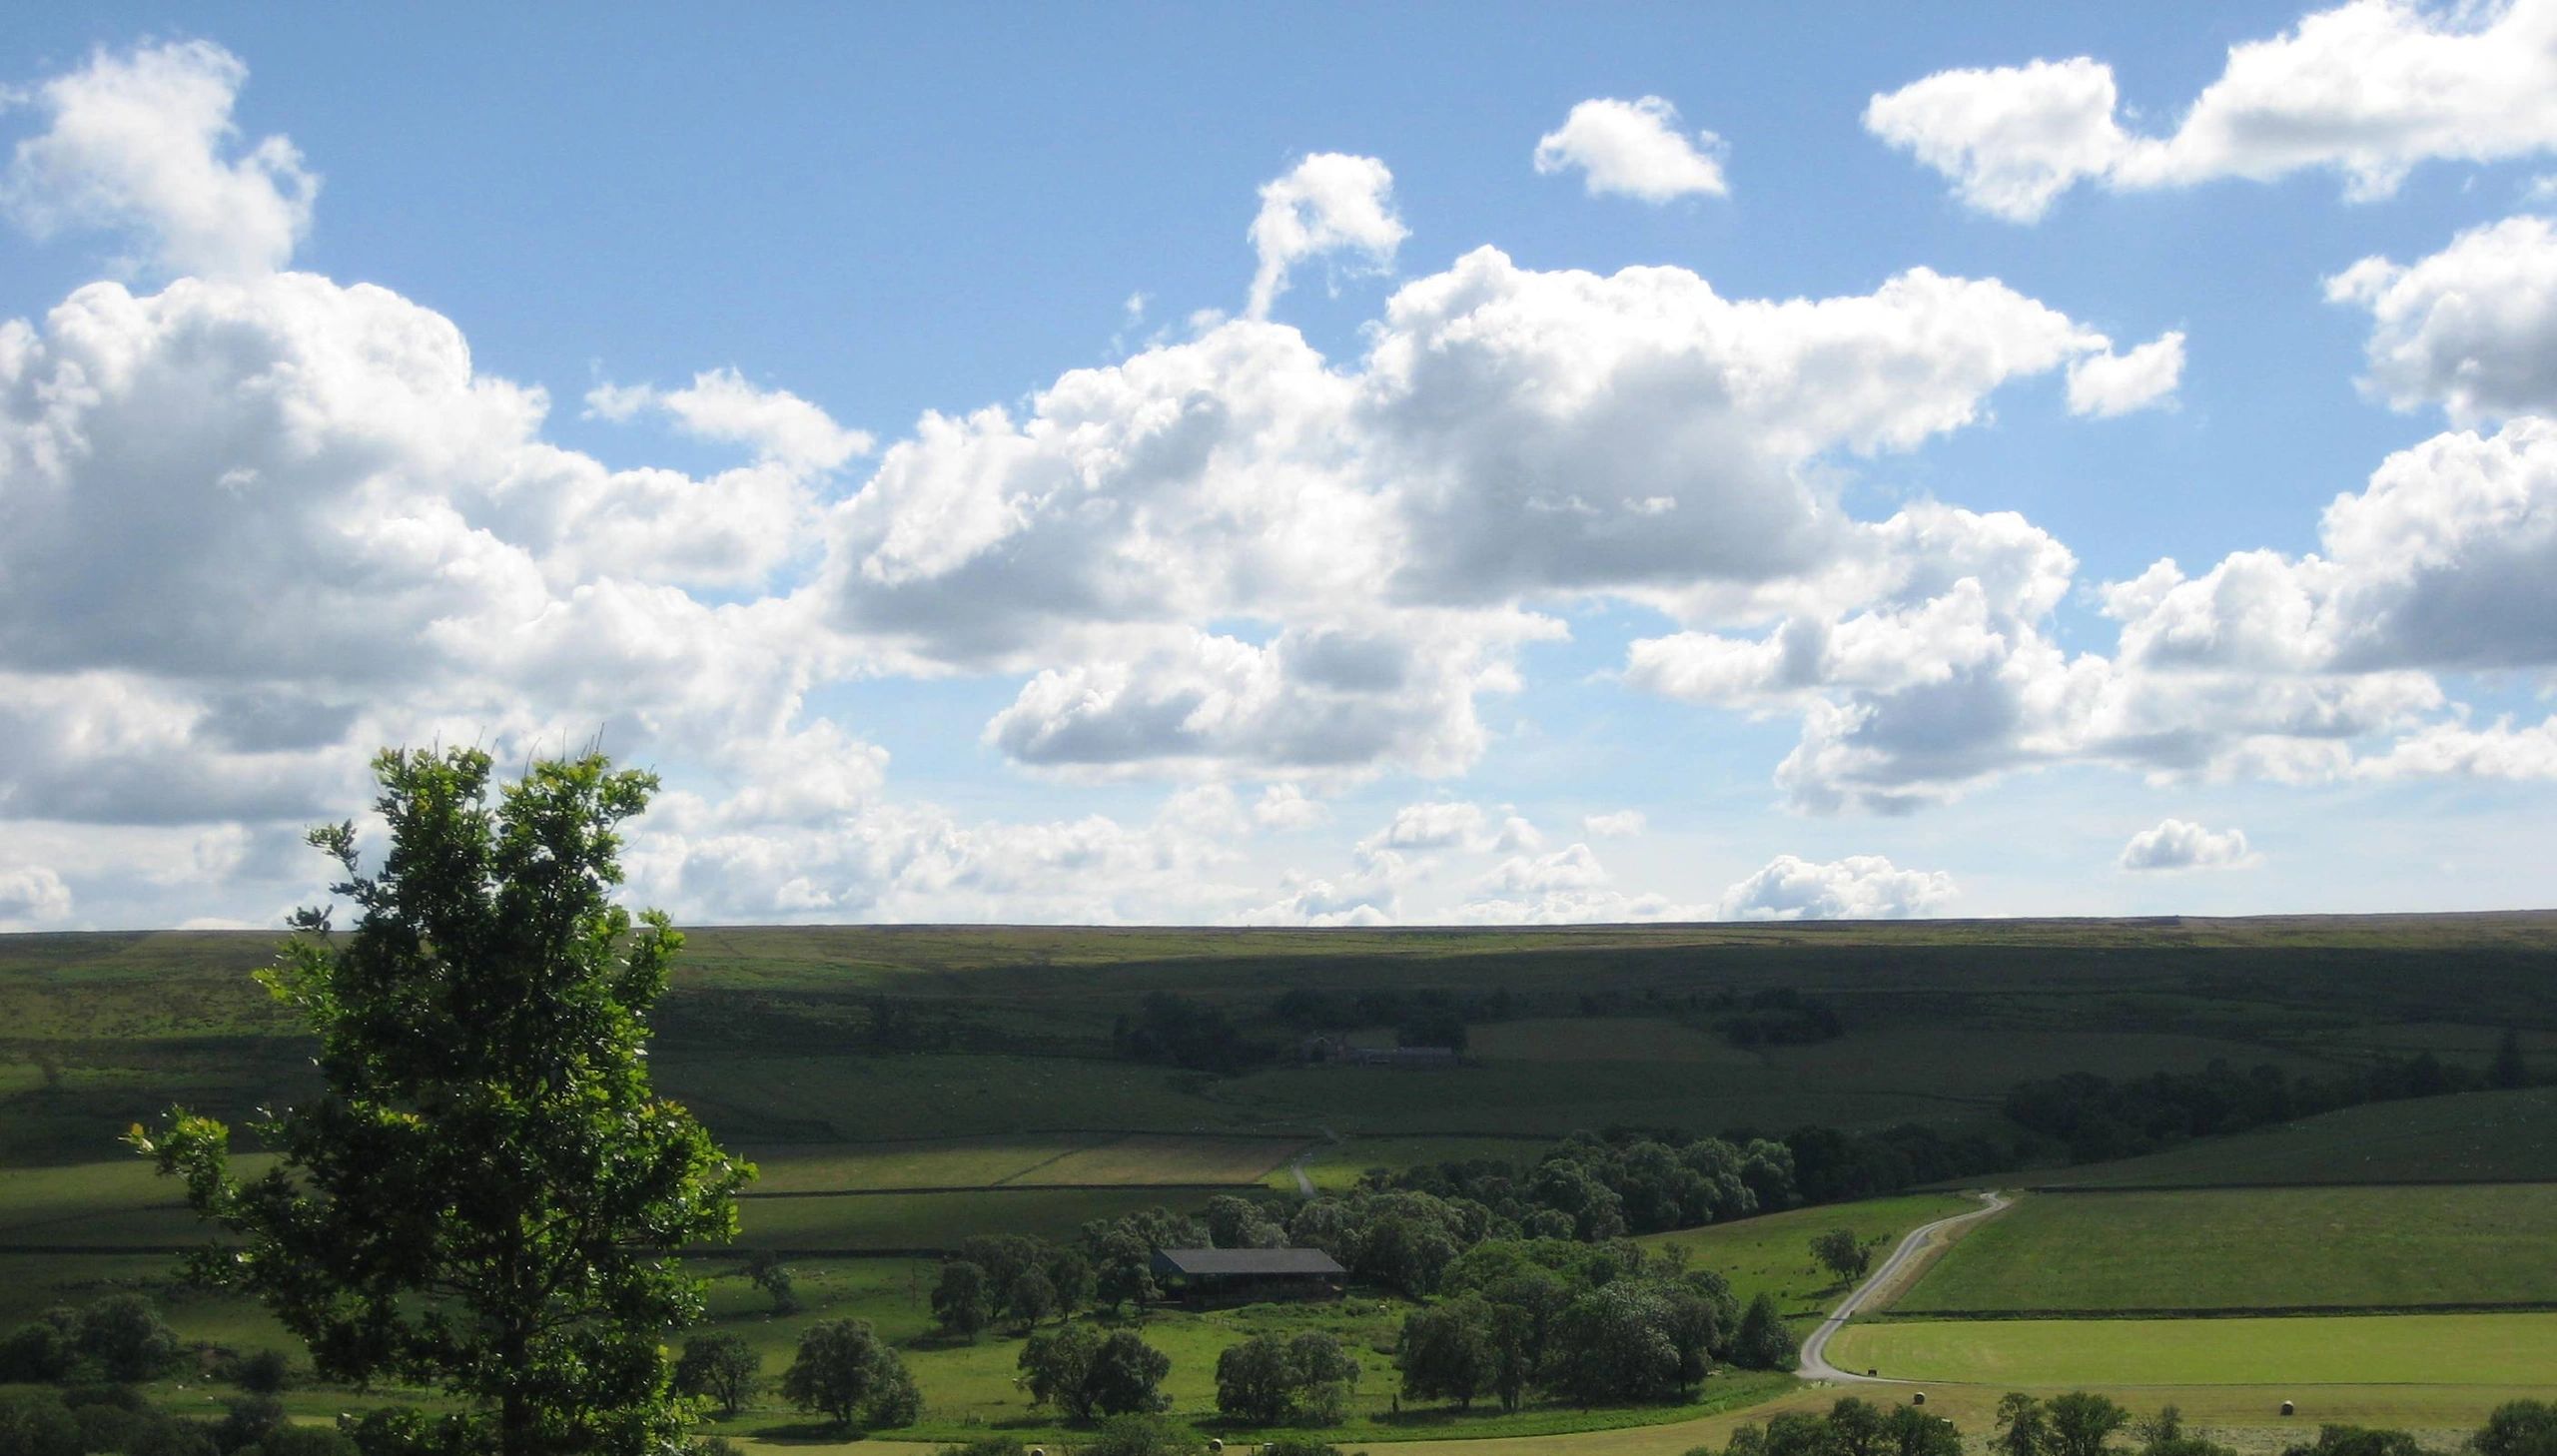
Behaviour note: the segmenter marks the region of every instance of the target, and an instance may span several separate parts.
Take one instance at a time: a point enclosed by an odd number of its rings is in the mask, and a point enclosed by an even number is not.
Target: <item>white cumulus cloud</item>
[[[2170,398],[2178,384],[2184,362],[2184,334],[2170,331],[2154,341],[2122,354],[2108,352],[2083,356],[2067,370],[2067,397],[2071,413],[2099,417],[2112,417],[2159,404]]]
[[[1778,856],[1760,870],[1727,890],[1720,903],[1721,918],[1740,920],[1892,919],[1932,914],[1959,893],[1950,874],[1902,870],[1882,856],[1850,856],[1836,861],[1813,862],[1788,854]]]
[[[1266,318],[1297,264],[1316,257],[1345,252],[1362,256],[1369,267],[1380,271],[1389,267],[1408,230],[1393,210],[1391,172],[1378,159],[1334,153],[1316,153],[1261,189],[1261,208],[1249,233],[1259,259],[1247,309],[1250,319]]]
[[[2242,830],[2211,831],[2198,824],[2170,817],[2152,828],[2133,834],[2118,857],[2121,868],[2130,871],[2171,871],[2212,868],[2236,868],[2254,865],[2260,858],[2250,852]]]
[[[151,264],[165,273],[235,278],[284,268],[309,229],[319,182],[289,139],[271,135],[243,148],[231,114],[248,69],[237,57],[210,42],[192,41],[96,52],[82,69],[36,84],[26,97],[47,124],[40,134],[17,142],[0,183],[0,209],[37,237],[74,229],[104,229],[126,234],[147,249]]]
[[[2379,257],[2365,259],[2327,281],[2327,298],[2369,310],[2373,324],[2364,388],[2400,410],[2438,403],[2456,424],[2557,410],[2557,227],[2545,218],[2520,216],[2463,232],[2441,251],[2404,267]]]
[[[1677,108],[1657,95],[1634,100],[1592,99],[1575,104],[1561,127],[1539,139],[1533,159],[1536,172],[1548,175],[1578,168],[1589,195],[1623,195],[1656,204],[1689,195],[1722,196],[1729,191],[1716,153],[1720,141],[1710,132],[1697,132],[1692,138],[1680,132]]]
[[[1640,810],[1629,809],[1615,812],[1586,815],[1582,820],[1584,832],[1596,838],[1622,838],[1638,836],[1646,831],[1647,816]]]
[[[2557,3],[2546,0],[2428,6],[2405,0],[2355,0],[2305,17],[2287,34],[2230,47],[2223,70],[2163,137],[2125,131],[2112,69],[2093,58],[1941,72],[1871,100],[1864,117],[1868,130],[1953,180],[1958,195],[1977,209],[2021,223],[2036,220],[2060,194],[2084,179],[2122,190],[2185,186],[2227,177],[2263,181],[2314,167],[2342,173],[2348,198],[2367,200],[2390,195],[2410,170],[2428,160],[2491,162],[2557,152]]]

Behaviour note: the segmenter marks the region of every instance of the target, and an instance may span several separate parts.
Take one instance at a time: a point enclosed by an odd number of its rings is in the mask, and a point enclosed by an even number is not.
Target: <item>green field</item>
[[[2364,1309],[2557,1302],[2557,1185],[2358,1186],[2035,1194],[1975,1230],[1895,1301],[1893,1313],[2339,1308]]]
[[[1884,1240],[1888,1249],[1917,1226],[1980,1207],[1977,1199],[1946,1193],[1918,1193],[1845,1204],[1796,1209],[1683,1231],[1649,1236],[1639,1241],[1650,1248],[1684,1248],[1694,1265],[1723,1271],[1744,1303],[1762,1291],[1771,1294],[1790,1318],[1825,1314],[1846,1292],[1835,1277],[1814,1263],[1808,1245],[1817,1234],[1841,1227],[1853,1229],[1861,1241]]]
[[[921,928],[712,929],[693,932],[658,1020],[658,1078],[730,1141],[764,1143],[1144,1131],[1399,1137],[1562,1132],[1614,1122],[1714,1130],[1922,1120],[1957,1127],[1996,1121],[1998,1100],[2015,1081],[2079,1069],[2120,1076],[2267,1063],[2298,1071],[2341,1070],[2416,1047],[2480,1064],[2504,1027],[2519,1026],[2535,1056],[2557,1054],[2544,986],[2557,916],[2473,916],[1329,932]],[[306,1086],[308,1059],[287,1018],[247,976],[272,955],[275,937],[244,932],[0,936],[0,1166],[92,1159],[125,1125],[181,1100],[230,1117]],[[1284,1046],[1295,1034],[1268,1017],[1273,999],[1286,991],[1438,990],[1500,1000],[1472,1029],[1479,1065],[1458,1073],[1374,1077],[1278,1069],[1223,1080],[1113,1059],[1110,1029],[1151,991],[1174,990],[1227,1010],[1247,1034]],[[1846,1019],[1846,1036],[1826,1044],[1735,1049],[1713,1029],[1713,998],[1783,987],[1829,999]],[[882,1042],[887,1017],[907,1035]]]
[[[2276,1126],[2191,1143],[2149,1156],[2033,1173],[2032,1182],[2055,1186],[2137,1186],[2258,1183],[2444,1182],[2526,1180],[2557,1182],[2557,1088],[2484,1092],[2357,1106]]]
[[[2416,1384],[2503,1386],[2557,1385],[2557,1313],[2134,1320],[1891,1321],[1851,1325],[1832,1342],[1833,1361],[1845,1368],[1877,1367],[1887,1377],[2020,1388],[2042,1386]]]

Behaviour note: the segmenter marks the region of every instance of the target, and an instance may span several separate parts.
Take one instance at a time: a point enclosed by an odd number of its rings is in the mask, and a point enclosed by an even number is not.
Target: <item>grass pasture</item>
[[[2220,1310],[2375,1309],[2557,1303],[2557,1185],[2486,1184],[2165,1190],[2033,1194],[1972,1232],[1898,1298],[1891,1314]]]
[[[2033,1173],[2034,1183],[2055,1186],[2122,1187],[2264,1183],[2287,1184],[2538,1180],[2557,1184],[2557,1088],[2542,1087],[2369,1104],[2219,1138],[2205,1139],[2147,1156]]]
[[[1683,1248],[1694,1266],[1722,1271],[1744,1304],[1762,1291],[1771,1294],[1789,1318],[1823,1314],[1846,1293],[1834,1277],[1815,1263],[1808,1248],[1816,1235],[1838,1227],[1852,1228],[1863,1242],[1884,1241],[1885,1253],[1917,1226],[1980,1207],[1976,1199],[1950,1193],[1919,1193],[1852,1203],[1795,1209],[1688,1230],[1646,1236],[1638,1241],[1650,1249]]]
[[[1002,1180],[1013,1186],[1064,1184],[1163,1183],[1248,1185],[1257,1183],[1307,1146],[1308,1139],[1190,1135],[1130,1134],[1072,1151]]]
[[[2015,1388],[2060,1386],[2250,1385],[2273,1387],[2378,1384],[2557,1386],[2557,1313],[2365,1315],[2277,1318],[1896,1321],[1852,1324],[1832,1341],[1832,1359],[1844,1369],[1878,1368],[1886,1377]]]

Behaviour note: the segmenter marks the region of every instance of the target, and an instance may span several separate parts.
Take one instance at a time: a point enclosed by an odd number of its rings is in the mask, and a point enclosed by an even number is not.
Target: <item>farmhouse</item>
[[[1251,1302],[1260,1299],[1336,1297],[1346,1270],[1321,1250],[1288,1248],[1262,1249],[1166,1248],[1153,1253],[1152,1270],[1169,1295],[1185,1298],[1191,1304]]]

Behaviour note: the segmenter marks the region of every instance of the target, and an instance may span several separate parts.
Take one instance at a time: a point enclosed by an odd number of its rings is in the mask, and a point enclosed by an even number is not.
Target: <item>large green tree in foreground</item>
[[[361,873],[353,823],[317,828],[310,838],[344,868],[335,892],[359,911],[349,935],[332,936],[325,911],[299,912],[296,937],[261,981],[306,1018],[320,1045],[321,1093],[251,1125],[281,1163],[258,1178],[234,1176],[224,1124],[180,1111],[157,1134],[135,1128],[133,1143],[185,1180],[191,1204],[237,1239],[198,1256],[199,1274],[260,1296],[309,1347],[324,1378],[431,1383],[463,1399],[502,1456],[645,1452],[679,1436],[686,1404],[672,1393],[663,1336],[701,1313],[701,1288],[668,1255],[677,1246],[734,1237],[734,1192],[753,1170],[722,1152],[685,1109],[654,1094],[645,1069],[646,1013],[662,993],[681,937],[657,911],[634,921],[610,899],[620,880],[617,826],[646,808],[655,776],[612,769],[601,755],[535,763],[489,805],[489,756],[475,750],[386,751],[375,762],[390,843],[377,874]]]

